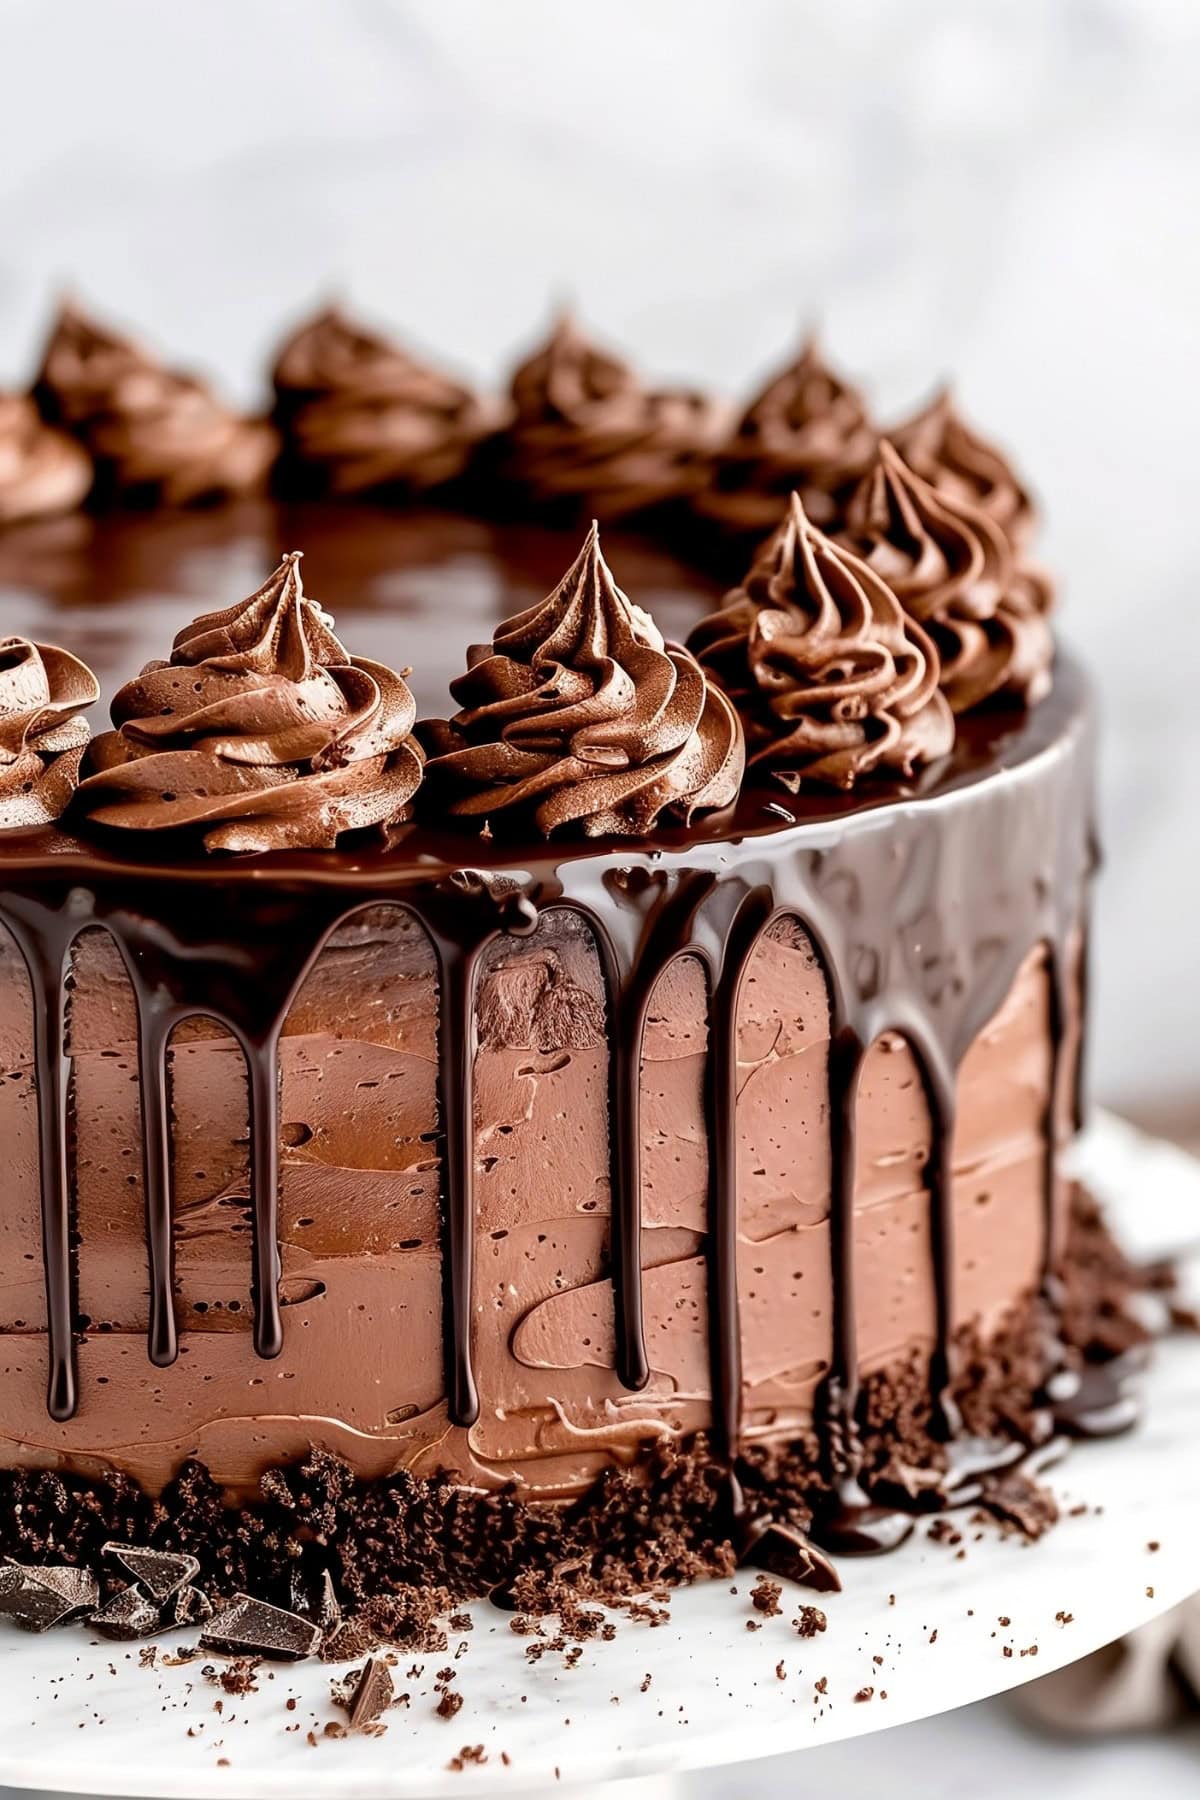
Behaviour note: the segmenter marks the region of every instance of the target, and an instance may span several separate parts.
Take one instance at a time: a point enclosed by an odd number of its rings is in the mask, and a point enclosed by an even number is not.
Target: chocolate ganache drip
[[[796,359],[772,379],[747,408],[727,441],[720,447],[712,464],[709,483],[696,500],[697,509],[732,534],[760,537],[778,525],[793,491],[799,492],[809,519],[826,529],[838,519],[839,499],[868,467],[876,437],[861,395],[826,365],[813,340],[807,340]]]
[[[45,424],[32,400],[24,395],[0,394],[0,525],[70,510],[82,502],[93,484],[92,462],[84,448],[69,436]]]
[[[893,446],[884,440],[875,465],[847,504],[845,541],[890,585],[907,612],[935,638],[941,661],[941,684],[955,712],[964,713],[994,696],[1010,696],[1030,704],[1044,696],[1050,684],[1054,645],[1048,619],[1051,602],[1050,587],[1040,573],[1022,563],[999,526],[977,506],[939,493],[909,469]]]
[[[0,638],[0,826],[2,830],[47,824],[59,819],[75,790],[82,755],[91,731],[81,712],[97,700],[99,686],[90,668],[64,650],[13,636]]]
[[[451,685],[461,709],[451,721],[428,724],[428,794],[433,808],[495,828],[535,826],[545,836],[568,827],[590,836],[644,836],[663,817],[687,821],[698,811],[725,807],[736,799],[744,762],[742,731],[735,711],[686,650],[665,644],[653,621],[618,588],[600,550],[598,528],[594,522],[581,552],[558,586],[545,600],[500,625],[490,646],[473,646],[467,672]]]
[[[208,850],[263,851],[285,848],[331,848],[345,833],[401,822],[421,778],[422,753],[411,737],[415,706],[405,680],[381,664],[350,657],[332,630],[332,620],[302,592],[298,552],[293,552],[249,599],[227,610],[202,616],[177,635],[169,662],[153,662],[117,693],[111,709],[116,729],[95,740],[77,801],[96,823],[124,829],[199,831]]]
[[[100,326],[68,304],[61,311],[48,342],[34,392],[45,418],[70,430],[92,452],[100,494],[182,504],[243,492],[259,486],[278,449],[275,433],[264,421],[246,419],[223,406],[200,380],[168,369],[137,344]]]
[[[950,392],[944,389],[924,408],[890,430],[887,435],[909,466],[947,498],[977,506],[997,523],[1015,545],[1027,540],[1037,519],[1031,495],[1001,451],[970,430],[955,407]]]
[[[274,368],[275,417],[285,438],[285,476],[289,482],[342,496],[386,488],[428,491],[461,475],[477,442],[491,426],[489,413],[471,389],[416,361],[390,340],[353,322],[338,308],[328,308],[304,325],[282,347]]]
[[[504,478],[536,505],[610,520],[644,511],[694,492],[704,480],[707,457],[716,440],[717,412],[708,397],[688,389],[646,389],[626,363],[593,345],[569,316],[559,319],[546,343],[514,372],[511,389],[514,411],[502,464]]]
[[[783,523],[763,547],[742,584],[727,595],[721,608],[694,628],[688,644],[744,712],[751,764],[761,765],[792,792],[808,781],[845,788],[877,769],[907,774],[949,752],[954,740],[953,718],[939,687],[938,650],[919,624],[907,616],[894,592],[872,568],[822,534],[808,519],[799,495],[794,494]]]

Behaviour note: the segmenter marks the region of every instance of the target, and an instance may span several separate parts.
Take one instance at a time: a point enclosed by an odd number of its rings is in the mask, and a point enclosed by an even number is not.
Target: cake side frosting
[[[71,852],[62,866],[5,851],[0,914],[50,1010],[70,956],[52,901],[63,883],[78,897],[68,937],[93,920],[112,936],[106,966],[79,962],[70,1014],[85,1135],[97,1167],[108,1163],[98,1122],[125,1118],[127,1149],[141,1144],[144,1212],[176,1229],[150,1241],[150,1312],[136,1255],[89,1260],[89,1244],[134,1247],[143,1213],[125,1156],[88,1188],[77,1305],[93,1323],[75,1348],[69,1259],[50,1275],[47,1339],[37,1327],[36,1279],[7,1347],[24,1418],[11,1454],[125,1466],[154,1486],[189,1445],[238,1488],[315,1438],[367,1473],[446,1466],[485,1486],[517,1476],[529,1493],[574,1493],[609,1462],[708,1425],[727,1452],[813,1436],[848,1499],[866,1473],[856,1428],[861,1383],[908,1351],[927,1363],[939,1406],[952,1386],[960,1330],[1027,1303],[1056,1257],[1063,1195],[1053,1164],[1077,1012],[1073,952],[1088,861],[1089,729],[1068,679],[1054,719],[1038,715],[1015,765],[912,805],[757,833],[656,847],[480,849],[471,881],[453,862],[390,855],[286,861],[265,889],[253,858],[187,864]],[[24,1217],[38,1220],[36,1134],[68,1126],[68,1097],[45,1071],[1,1091],[25,1172]],[[965,1268],[982,1213],[969,1172],[973,1142],[993,1165],[1012,1260],[985,1281]],[[218,1423],[206,1410],[221,1395],[246,1394],[254,1341],[272,1356],[251,1379],[273,1402]],[[175,1142],[145,1146],[170,1055]],[[357,909],[399,904],[410,922],[399,935]],[[145,1419],[133,1439],[110,1410],[119,1398]],[[57,1425],[39,1401],[49,1348]],[[173,1037],[177,1020],[195,1009],[218,1022]],[[171,1368],[166,1317],[187,1353]],[[893,1257],[920,1252],[907,1282]]]

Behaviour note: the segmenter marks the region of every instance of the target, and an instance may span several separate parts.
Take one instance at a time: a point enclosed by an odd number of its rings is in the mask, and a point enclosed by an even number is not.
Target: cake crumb
[[[782,1584],[761,1574],[756,1580],[751,1591],[751,1603],[754,1609],[768,1617],[778,1616],[781,1612],[780,1599],[782,1592]]]

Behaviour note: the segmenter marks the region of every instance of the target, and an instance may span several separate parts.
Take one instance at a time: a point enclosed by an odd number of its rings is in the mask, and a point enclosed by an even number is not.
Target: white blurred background
[[[282,325],[332,289],[488,381],[543,327],[552,299],[572,295],[593,327],[648,367],[743,392],[811,320],[887,417],[952,373],[969,416],[1014,447],[1044,501],[1046,552],[1063,576],[1066,633],[1087,653],[1108,716],[1103,805],[1108,864],[1100,901],[1095,1089],[1151,1121],[1200,1134],[1200,1059],[1194,1045],[1200,978],[1196,896],[1200,875],[1200,608],[1195,601],[1196,339],[1200,305],[1200,5],[1174,0],[608,0],[604,7],[536,0],[216,0],[188,7],[149,0],[7,0],[0,10],[0,381],[27,378],[53,297],[65,282],[251,401]]]
[[[613,0],[211,0],[188,6],[153,0],[0,0],[0,383],[28,379],[52,301],[64,283],[252,403],[283,324],[332,290],[485,381],[496,381],[565,295],[597,332],[651,369],[743,392],[816,321],[830,351],[892,415],[951,373],[969,417],[1013,447],[1044,501],[1046,551],[1066,590],[1064,630],[1089,660],[1105,702],[1104,831],[1109,856],[1100,898],[1093,1064],[1097,1093],[1153,1123],[1200,1138],[1200,928],[1200,621],[1195,432],[1200,297],[1200,7],[1195,0]],[[1019,1738],[995,1706],[795,1762],[718,1775],[688,1791],[713,1796],[792,1792],[803,1776],[841,1793],[1038,1793],[1194,1792],[1196,1734],[1122,1752],[1053,1749]]]

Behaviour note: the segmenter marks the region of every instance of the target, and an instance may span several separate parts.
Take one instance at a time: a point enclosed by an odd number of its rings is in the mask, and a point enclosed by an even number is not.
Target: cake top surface
[[[0,613],[38,643],[60,644],[97,672],[102,698],[91,714],[98,735],[113,699],[151,656],[163,656],[216,601],[251,593],[287,541],[305,545],[304,583],[336,625],[336,638],[358,658],[405,671],[418,717],[445,717],[470,644],[489,641],[505,621],[546,601],[580,553],[577,528],[496,522],[426,507],[395,511],[362,503],[284,503],[261,497],[198,512],[69,516],[0,535]],[[849,819],[889,806],[946,796],[1007,766],[1023,765],[1052,746],[1084,706],[1085,682],[1069,659],[1059,656],[1053,695],[1033,709],[1004,708],[961,717],[952,753],[909,778],[863,784],[848,792],[817,786],[792,794],[750,771],[734,812],[698,816],[689,826],[662,822],[650,847],[635,842],[601,845],[614,862],[642,862],[656,854],[717,853],[732,840],[785,830],[789,824],[840,827]],[[391,849],[364,843],[334,851],[286,850],[271,857],[335,879],[378,870],[384,858],[407,865],[508,869],[599,854],[587,840],[494,837],[422,824],[402,825]],[[727,591],[722,575],[694,568],[647,539],[609,527],[603,534],[606,561],[616,581],[654,621],[664,640],[681,643]],[[0,833],[0,858],[9,864],[76,855],[120,869],[159,858],[139,832],[136,846],[57,830]],[[220,879],[265,868],[261,856],[210,856],[199,850],[161,860]]]
[[[560,838],[675,847],[829,819],[938,792],[996,761],[1051,687],[1053,586],[1027,553],[1035,513],[1025,482],[943,393],[891,428],[873,418],[867,399],[810,338],[741,406],[643,372],[564,314],[493,393],[476,392],[379,325],[332,305],[294,328],[275,353],[271,418],[241,413],[163,352],[67,301],[52,326],[28,394],[0,395],[0,626],[51,652],[58,641],[99,676],[114,729],[82,719],[75,760],[56,762],[53,736],[28,752],[37,805],[9,805],[6,831],[56,823],[63,840],[158,834],[184,864],[194,852],[356,852],[367,835],[420,861],[439,837],[457,835],[451,862]],[[298,559],[306,550],[320,605],[304,594]]]

